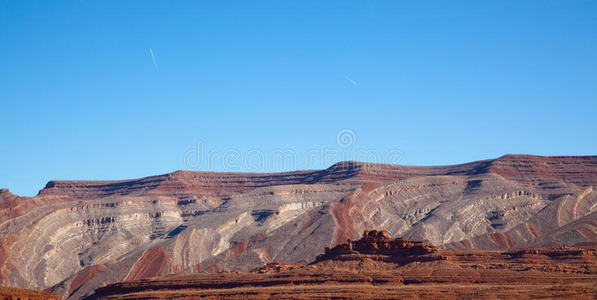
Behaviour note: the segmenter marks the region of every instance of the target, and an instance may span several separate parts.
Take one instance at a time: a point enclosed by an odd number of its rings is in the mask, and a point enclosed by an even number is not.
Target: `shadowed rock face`
[[[323,170],[265,174],[195,172],[184,171],[132,180],[110,181],[52,181],[34,197],[19,197],[4,189],[0,191],[0,270],[0,284],[37,289],[47,289],[67,297],[78,298],[107,283],[172,274],[186,274],[238,269],[247,270],[276,260],[297,263],[308,263],[325,247],[332,247],[357,238],[365,229],[378,228],[393,236],[422,241],[440,248],[485,249],[509,249],[557,244],[571,246],[597,243],[597,156],[573,157],[550,157],[509,155],[496,159],[451,166],[421,167],[342,162]]]

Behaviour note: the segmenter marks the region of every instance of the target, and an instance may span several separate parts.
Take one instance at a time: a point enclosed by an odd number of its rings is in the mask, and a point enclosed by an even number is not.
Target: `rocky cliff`
[[[51,181],[34,197],[19,197],[4,189],[0,193],[0,284],[35,289],[45,289],[72,298],[79,298],[108,283],[171,274],[187,274],[225,270],[248,270],[276,260],[297,263],[311,262],[323,247],[333,247],[359,237],[363,230],[370,228],[384,229],[390,235],[423,241],[442,248],[481,249],[511,249],[530,246],[537,247],[555,244],[571,246],[597,243],[597,156],[571,157],[546,157],[522,155],[508,155],[495,159],[450,166],[422,167],[343,162],[324,170],[263,174],[194,172],[184,171],[132,180],[108,181]]]

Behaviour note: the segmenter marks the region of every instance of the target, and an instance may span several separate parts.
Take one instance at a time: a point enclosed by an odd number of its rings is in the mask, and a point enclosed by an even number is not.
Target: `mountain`
[[[171,274],[188,274],[236,269],[246,271],[274,261],[305,263],[312,261],[326,247],[331,247],[359,237],[364,230],[375,228],[386,230],[391,236],[423,241],[441,248],[506,250],[554,245],[579,246],[597,244],[597,156],[549,157],[522,155],[507,155],[500,158],[450,166],[424,167],[342,162],[323,170],[262,174],[176,171],[172,173],[132,180],[106,181],[51,181],[34,197],[20,197],[3,188],[0,195],[0,285],[46,290],[72,298],[84,297],[105,284]]]

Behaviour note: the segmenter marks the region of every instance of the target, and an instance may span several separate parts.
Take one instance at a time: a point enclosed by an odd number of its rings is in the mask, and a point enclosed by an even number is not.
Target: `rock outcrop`
[[[131,180],[107,181],[51,181],[34,197],[21,197],[6,190],[0,191],[0,284],[49,291],[74,299],[82,298],[104,284],[159,276],[232,270],[245,271],[276,261],[308,264],[325,247],[331,248],[360,237],[364,230],[374,228],[384,230],[391,236],[399,236],[444,248],[505,250],[553,245],[580,246],[597,242],[597,156],[567,157],[549,157],[522,155],[507,155],[500,158],[450,166],[420,167],[348,162],[338,163],[324,170],[301,171],[266,174],[199,172],[183,171]]]
[[[358,241],[349,240],[345,243],[336,246],[332,248],[325,247],[325,253],[316,257],[315,262],[326,260],[340,260],[359,259],[364,255],[371,255],[377,260],[399,262],[426,261],[446,259],[438,254],[438,249],[431,245],[418,241],[411,241],[400,238],[392,239],[386,231],[370,230],[372,231],[364,231],[363,237]]]

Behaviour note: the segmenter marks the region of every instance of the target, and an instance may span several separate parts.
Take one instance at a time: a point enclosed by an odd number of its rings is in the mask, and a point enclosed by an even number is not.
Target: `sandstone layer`
[[[333,247],[359,237],[363,230],[374,228],[383,229],[393,236],[423,241],[441,248],[506,250],[554,245],[579,246],[597,244],[597,156],[567,157],[547,157],[523,155],[508,155],[501,158],[450,166],[422,167],[343,162],[322,170],[267,174],[223,173],[180,171],[133,180],[107,181],[51,181],[34,197],[20,197],[4,189],[0,191],[0,285],[51,291],[69,298],[82,298],[105,284],[173,274],[190,274],[228,270],[246,271],[274,261],[305,263],[312,262],[324,247]]]
[[[485,250],[439,250],[428,244],[400,239],[393,239],[383,232],[366,232],[361,240],[353,241],[328,249],[311,264],[272,263],[248,273],[228,272],[212,274],[177,276],[131,281],[113,284],[100,288],[86,299],[188,299],[192,298],[263,299],[421,299],[525,299],[565,298],[570,299],[594,299],[597,295],[597,247],[555,247],[507,251]]]

